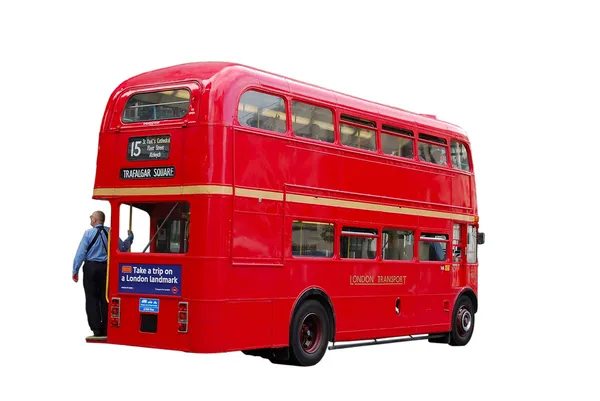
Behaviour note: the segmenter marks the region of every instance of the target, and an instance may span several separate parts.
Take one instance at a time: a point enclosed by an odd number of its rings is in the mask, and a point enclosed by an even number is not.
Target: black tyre
[[[311,366],[317,364],[323,357],[326,351],[329,340],[330,324],[327,312],[320,302],[314,300],[308,300],[301,305],[294,315],[291,326],[290,339],[290,347],[292,363],[303,366]]]
[[[457,301],[454,309],[452,327],[452,331],[450,334],[450,345],[457,346],[464,346],[469,342],[473,334],[475,323],[475,316],[473,304],[469,297],[465,296],[461,296]]]
[[[432,343],[449,344],[450,340],[450,332],[446,332],[447,333],[429,333],[429,335],[433,337],[429,338],[428,337],[428,342]]]

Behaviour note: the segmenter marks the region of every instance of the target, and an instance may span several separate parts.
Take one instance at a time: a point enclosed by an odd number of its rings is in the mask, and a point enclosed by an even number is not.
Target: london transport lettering
[[[406,276],[400,276],[396,275],[390,276],[384,276],[362,275],[351,275],[350,278],[350,285],[402,285],[406,284]]]

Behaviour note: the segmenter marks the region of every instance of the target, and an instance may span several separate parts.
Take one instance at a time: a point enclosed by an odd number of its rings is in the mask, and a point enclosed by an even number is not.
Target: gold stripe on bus
[[[292,194],[286,194],[286,200],[291,202],[307,204],[337,207],[343,207],[353,209],[365,210],[401,214],[441,218],[445,218],[466,221],[470,222],[474,221],[474,216],[470,216],[461,214],[442,212],[420,209],[409,208],[397,206],[383,205],[355,201],[327,198],[323,198],[311,196]]]
[[[109,188],[100,188],[94,189],[94,196],[135,196],[146,195],[150,196],[155,195],[183,195],[206,194],[211,194],[232,195],[233,191],[231,186],[207,185],[189,185],[187,186],[152,187]]]
[[[183,194],[208,194],[229,195],[233,195],[233,189],[231,186],[211,185],[196,185],[194,186],[183,186],[184,190]]]
[[[438,218],[445,218],[469,222],[474,222],[477,217],[461,214],[428,210],[355,201],[295,194],[286,194],[286,201],[297,203],[362,210]],[[184,195],[207,194],[233,195],[233,187],[217,185],[192,185],[190,186],[155,187],[120,188],[99,188],[94,190],[94,196],[119,196],[154,195]],[[236,196],[279,201],[283,201],[284,197],[282,192],[240,188],[236,188]]]
[[[283,193],[279,192],[268,191],[252,189],[243,188],[235,187],[235,195],[240,196],[254,198],[258,198],[271,200],[278,201],[283,201]]]

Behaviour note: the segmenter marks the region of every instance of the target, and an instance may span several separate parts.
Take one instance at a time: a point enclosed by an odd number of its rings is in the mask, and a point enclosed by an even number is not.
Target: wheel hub
[[[467,334],[470,330],[472,326],[472,316],[470,311],[466,308],[463,305],[459,310],[457,314],[457,328],[460,335],[463,336]]]
[[[319,348],[321,340],[321,323],[318,318],[315,314],[310,314],[304,318],[300,328],[300,339],[302,348],[305,352],[309,353],[313,353]]]
[[[466,311],[463,314],[461,321],[462,323],[462,327],[464,331],[468,331],[470,329],[471,323],[471,316],[470,312]]]

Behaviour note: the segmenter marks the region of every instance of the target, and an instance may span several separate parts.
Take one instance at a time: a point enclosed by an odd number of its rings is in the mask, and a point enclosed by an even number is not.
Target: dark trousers
[[[86,299],[86,311],[89,325],[95,336],[105,336],[107,331],[108,315],[108,304],[105,297],[106,281],[106,272],[107,266],[106,262],[101,262],[85,261],[83,268],[83,283]]]

